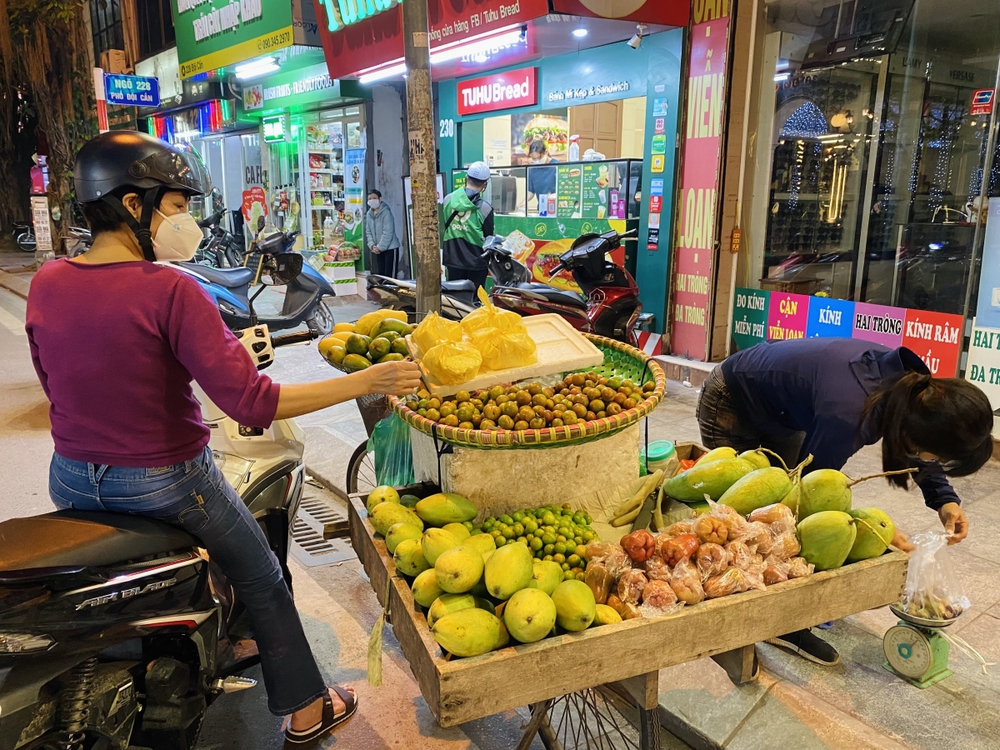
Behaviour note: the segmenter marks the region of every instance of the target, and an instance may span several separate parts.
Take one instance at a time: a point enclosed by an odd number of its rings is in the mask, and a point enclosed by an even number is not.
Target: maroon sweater
[[[191,381],[196,379],[209,397],[226,413],[244,425],[267,427],[274,420],[280,387],[257,372],[251,357],[223,323],[213,301],[194,279],[174,269],[142,261],[89,265],[62,260],[45,263],[32,281],[27,307],[26,326],[33,364],[50,403],[50,417],[56,452],[70,460],[129,467],[161,467],[195,458],[209,441],[209,429],[202,423],[200,406],[192,392]]]

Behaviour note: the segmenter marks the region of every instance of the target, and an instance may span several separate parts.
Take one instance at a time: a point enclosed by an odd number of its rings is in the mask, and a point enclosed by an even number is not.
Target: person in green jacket
[[[447,269],[449,281],[469,279],[478,287],[484,286],[488,275],[487,261],[482,257],[485,237],[494,234],[494,212],[492,206],[480,196],[488,184],[491,169],[485,162],[479,161],[469,165],[466,176],[466,186],[454,191],[446,197],[444,205],[443,263]]]

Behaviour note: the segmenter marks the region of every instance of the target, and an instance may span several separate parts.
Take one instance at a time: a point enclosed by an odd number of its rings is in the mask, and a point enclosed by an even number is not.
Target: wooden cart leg
[[[528,750],[535,736],[543,725],[547,726],[551,734],[551,728],[548,724],[548,711],[554,701],[550,699],[545,701],[531,705],[532,718],[524,729],[522,737],[515,750]]]
[[[755,645],[749,645],[741,648],[725,652],[711,657],[715,662],[725,670],[734,684],[739,685],[755,681],[758,677],[757,660]]]

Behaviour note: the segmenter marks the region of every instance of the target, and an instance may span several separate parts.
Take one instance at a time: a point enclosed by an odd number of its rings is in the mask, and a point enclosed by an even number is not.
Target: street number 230
[[[455,133],[455,123],[453,119],[443,119],[439,121],[439,138],[454,137]]]

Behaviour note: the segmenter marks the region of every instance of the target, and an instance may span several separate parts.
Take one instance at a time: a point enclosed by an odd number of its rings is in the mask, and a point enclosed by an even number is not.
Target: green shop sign
[[[292,0],[171,0],[171,6],[176,36],[180,76],[185,78],[248,60],[293,45]]]
[[[325,12],[327,28],[330,32],[334,32],[345,26],[349,26],[374,15],[389,9],[395,5],[401,4],[402,0],[319,0],[319,4]]]
[[[332,106],[353,99],[367,99],[367,91],[355,81],[339,81],[330,79],[325,61],[290,70],[284,70],[257,83],[244,83],[242,96],[244,111],[253,116],[262,115],[276,109],[302,107],[320,103]]]

